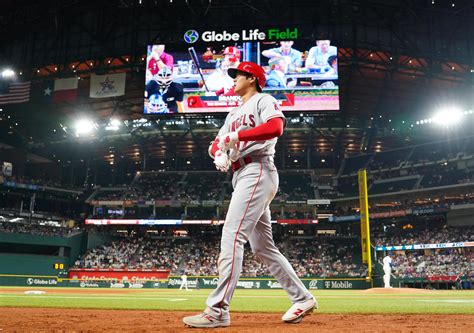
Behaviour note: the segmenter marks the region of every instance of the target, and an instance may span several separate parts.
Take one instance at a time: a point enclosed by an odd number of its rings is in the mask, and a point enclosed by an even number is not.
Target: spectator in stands
[[[294,69],[301,67],[302,60],[302,56],[301,52],[293,48],[294,41],[280,41],[280,47],[278,47],[262,51],[263,56],[271,59],[277,57],[282,57],[285,61],[286,65],[284,69],[284,73],[296,71]]]
[[[308,55],[305,62],[305,67],[308,68],[317,70],[320,73],[324,73],[332,69],[328,62],[329,57],[333,56],[337,56],[337,48],[334,46],[330,46],[330,40],[316,40],[316,46],[312,47],[309,51]]]

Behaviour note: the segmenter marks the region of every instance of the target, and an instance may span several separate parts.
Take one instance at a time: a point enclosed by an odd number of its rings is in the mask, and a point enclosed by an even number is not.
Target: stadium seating
[[[183,271],[190,275],[217,275],[217,264],[220,248],[219,236],[212,237],[205,235],[204,237],[166,240],[137,238],[126,238],[90,250],[77,260],[74,268],[156,269],[170,269],[172,275],[180,275]],[[340,240],[289,239],[277,243],[277,247],[288,257],[299,277],[316,275],[328,277],[343,276],[348,277],[363,276],[365,272],[361,265],[360,257],[356,253],[357,242],[351,242],[347,243],[347,239]],[[251,277],[258,276],[269,276],[270,274],[265,266],[252,253],[247,244],[244,256],[242,275]]]
[[[228,180],[228,174],[213,172],[188,172],[183,182],[183,185],[179,187],[177,194],[177,199],[182,200],[220,200],[221,198],[224,181]]]
[[[279,187],[279,191],[277,195],[278,198],[287,200],[288,201],[306,200],[315,198],[313,182],[312,181],[311,175],[309,172],[288,171],[284,172],[279,172],[279,179],[280,180]]]
[[[370,170],[378,170],[390,168],[394,168],[400,167],[400,164],[405,161],[408,157],[409,153],[413,150],[413,147],[409,147],[405,148],[397,149],[384,152],[376,153],[373,158],[370,164]]]
[[[366,155],[362,155],[351,157],[345,159],[342,166],[342,170],[341,174],[344,175],[348,175],[353,173],[357,173],[358,170],[366,167],[370,160],[373,156],[372,154],[368,154]]]
[[[474,252],[465,252],[459,249],[445,249],[441,250],[431,251],[430,255],[422,251],[408,251],[403,254],[397,254],[392,258],[393,264],[393,268],[392,272],[396,277],[403,278],[434,278],[455,277],[459,275],[468,275],[472,268],[472,263],[474,259]]]
[[[401,179],[399,178],[387,180],[380,182],[374,182],[372,186],[369,189],[369,194],[377,194],[395,192],[414,189],[414,188],[420,178],[416,176],[415,177],[405,177]]]

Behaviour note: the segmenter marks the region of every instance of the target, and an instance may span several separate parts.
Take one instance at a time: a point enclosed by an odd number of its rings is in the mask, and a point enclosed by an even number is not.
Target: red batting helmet
[[[223,52],[224,55],[231,55],[234,57],[230,57],[229,60],[229,61],[234,62],[240,61],[241,54],[240,50],[236,47],[232,46],[228,46],[230,47],[226,47]]]
[[[237,74],[237,72],[242,72],[250,74],[256,77],[258,82],[257,89],[260,93],[261,92],[266,82],[265,72],[263,68],[257,64],[252,62],[241,62],[238,66],[237,68],[230,68],[227,70],[228,74],[231,78],[235,78]]]

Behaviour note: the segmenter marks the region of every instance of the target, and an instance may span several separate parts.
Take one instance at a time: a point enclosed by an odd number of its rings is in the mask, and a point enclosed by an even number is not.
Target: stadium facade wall
[[[460,205],[452,206],[450,211],[447,214],[447,224],[450,226],[474,226],[474,204],[466,204],[464,205]]]
[[[55,264],[63,264],[66,268],[68,259],[69,258],[65,257],[38,255],[14,254],[8,254],[0,253],[0,274],[34,275],[48,275],[57,274],[58,270],[54,268]]]
[[[37,275],[57,275],[59,271],[54,264],[63,264],[65,269],[72,265],[79,255],[85,251],[88,236],[84,233],[80,233],[67,237],[45,236],[37,235],[6,233],[0,233],[0,243],[3,248],[9,247],[8,251],[4,251],[0,253],[0,274]],[[55,252],[54,255],[41,253],[41,248],[48,248],[50,252]]]

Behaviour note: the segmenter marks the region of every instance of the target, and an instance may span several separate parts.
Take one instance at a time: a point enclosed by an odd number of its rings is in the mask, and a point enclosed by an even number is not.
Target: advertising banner
[[[164,279],[168,278],[170,271],[168,270],[109,270],[87,269],[73,269],[69,271],[69,278],[73,279],[86,280],[117,280],[121,281],[125,280],[132,281],[138,281],[157,280]]]
[[[452,242],[448,243],[426,244],[409,244],[394,246],[390,245],[384,246],[377,246],[375,251],[388,251],[411,250],[434,249],[454,248],[463,247],[474,247],[474,241],[472,242]]]
[[[151,288],[167,288],[178,289],[181,284],[181,278],[177,276],[171,276],[167,279],[154,280],[138,279],[120,280],[82,279],[63,279],[52,276],[33,276],[29,277],[12,275],[0,275],[0,286],[25,286],[48,287],[59,287],[90,288],[134,289]],[[371,287],[371,283],[364,278],[330,279],[316,278],[303,278],[302,281],[307,288],[311,290],[320,289],[366,289]],[[240,278],[237,284],[237,288],[242,289],[283,289],[279,282],[272,278]],[[188,288],[193,289],[197,289],[199,282],[199,288],[204,289],[214,289],[217,285],[218,277],[199,277],[187,276]]]

